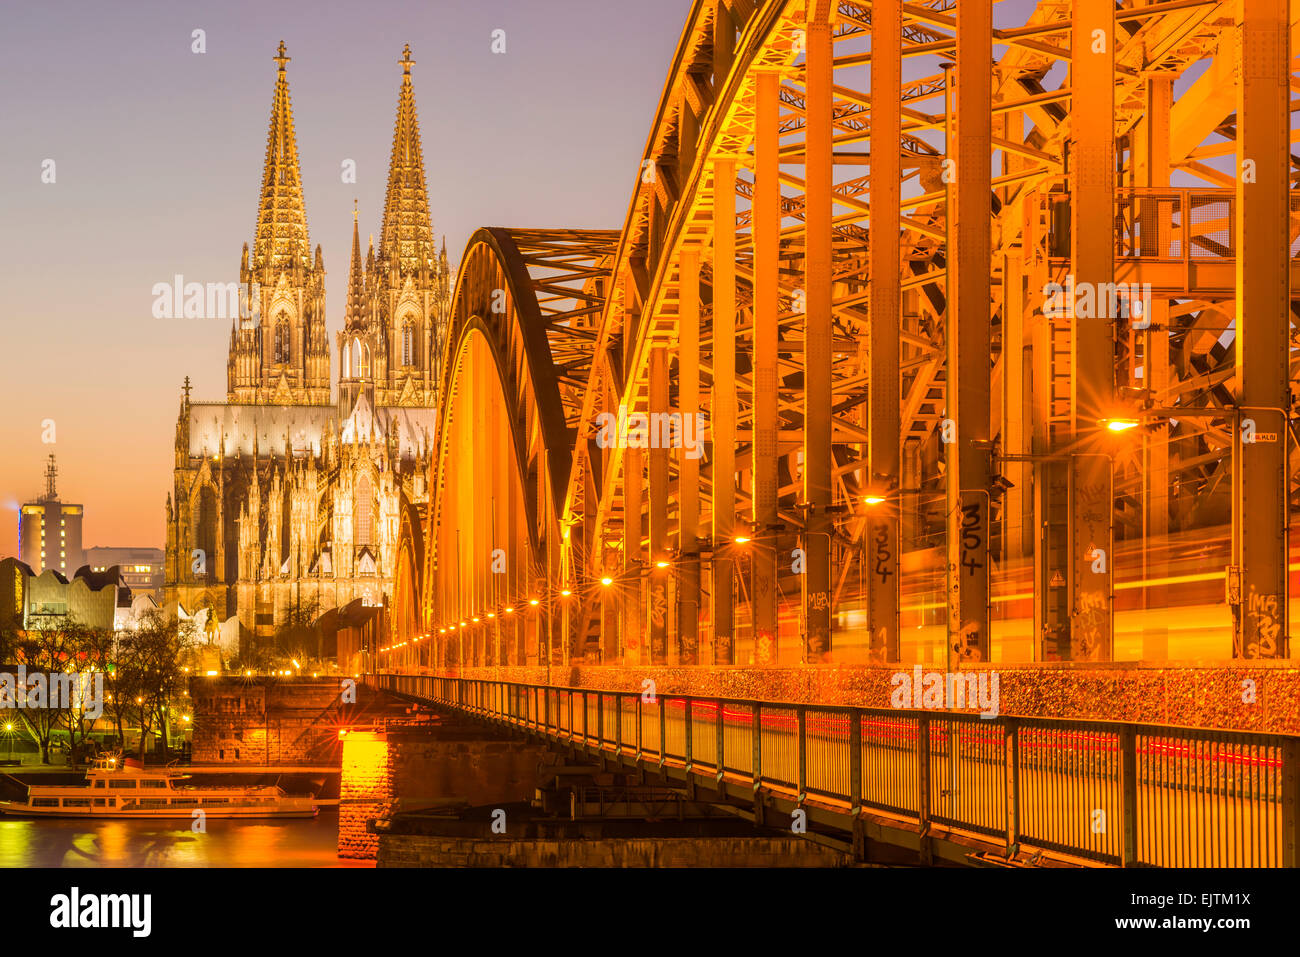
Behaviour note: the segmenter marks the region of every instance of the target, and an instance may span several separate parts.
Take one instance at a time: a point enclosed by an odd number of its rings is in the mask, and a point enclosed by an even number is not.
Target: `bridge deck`
[[[1291,736],[1187,729],[1129,723],[993,717],[958,712],[829,707],[662,694],[658,696],[421,675],[379,675],[369,679],[385,690],[479,716],[617,763],[650,770],[685,787],[689,796],[705,790],[769,824],[790,822],[795,809],[852,847],[868,836],[932,853],[937,839],[975,852],[997,850],[1009,858],[1025,847],[1056,861],[1116,866],[1279,866],[1295,864],[1298,739]]]

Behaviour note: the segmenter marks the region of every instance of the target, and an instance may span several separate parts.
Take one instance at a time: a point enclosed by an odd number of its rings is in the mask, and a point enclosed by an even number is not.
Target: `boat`
[[[29,785],[26,801],[0,801],[0,813],[16,816],[98,818],[194,819],[197,810],[212,818],[245,818],[314,817],[318,810],[313,797],[291,796],[277,786],[191,786],[178,783],[191,776],[173,767],[147,769],[137,760],[107,754],[95,759],[82,785]]]

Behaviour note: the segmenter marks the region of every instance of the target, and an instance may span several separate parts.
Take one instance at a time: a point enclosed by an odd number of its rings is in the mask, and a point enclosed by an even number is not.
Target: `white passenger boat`
[[[194,818],[194,811],[201,810],[206,817],[235,818],[312,817],[318,812],[313,797],[288,796],[279,786],[193,786],[177,784],[190,776],[174,768],[145,768],[135,760],[106,755],[95,760],[82,785],[29,785],[27,801],[0,801],[0,813],[21,816],[133,818]]]

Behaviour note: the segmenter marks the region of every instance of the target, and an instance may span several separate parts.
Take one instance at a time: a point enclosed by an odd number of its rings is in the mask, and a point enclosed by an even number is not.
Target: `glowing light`
[[[864,497],[864,502],[869,506],[875,506],[883,503],[886,499],[882,496],[877,494],[870,494]]]
[[[666,561],[660,561],[656,562],[656,567],[660,569],[664,569],[668,568],[670,563]]]
[[[496,613],[488,613],[487,616],[490,620],[496,617]]]
[[[1101,420],[1101,424],[1113,433],[1121,433],[1138,427],[1140,423],[1137,419],[1131,418],[1113,418]]]
[[[609,577],[604,577],[600,579],[602,586],[608,587],[612,585],[613,579]]]
[[[529,600],[529,604],[532,606],[536,606],[539,604],[539,600],[535,598]]]
[[[216,676],[220,673],[214,670],[205,671],[205,675],[209,677]]]
[[[561,595],[564,597],[568,597],[572,594],[571,590],[566,588],[561,591]]]
[[[512,613],[514,612],[514,608],[512,607],[507,607],[504,609],[505,613]]]
[[[185,715],[181,718],[183,722],[188,723],[191,721],[191,717],[189,715]]]
[[[745,536],[736,536],[734,540],[735,544],[739,545],[743,545],[749,542],[751,540]]]

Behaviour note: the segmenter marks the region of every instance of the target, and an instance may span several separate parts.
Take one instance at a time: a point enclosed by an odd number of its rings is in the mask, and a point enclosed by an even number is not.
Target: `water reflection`
[[[187,821],[105,820],[40,820],[0,817],[0,868],[39,867],[320,867],[359,866],[356,862],[337,859],[338,809],[322,808],[317,818],[271,821],[207,820],[207,833],[193,833]]]

